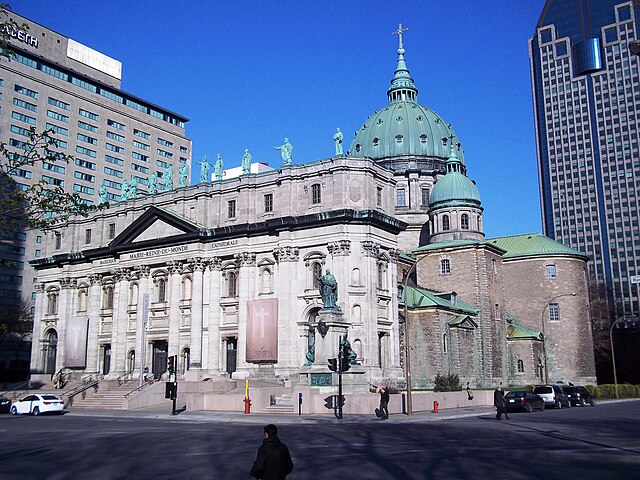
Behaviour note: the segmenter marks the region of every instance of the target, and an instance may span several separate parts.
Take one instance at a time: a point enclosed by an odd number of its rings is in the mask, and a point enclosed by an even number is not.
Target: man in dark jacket
[[[264,427],[264,437],[262,445],[259,447],[256,459],[250,473],[252,477],[262,480],[284,480],[289,473],[293,470],[293,465],[289,450],[285,444],[281,442],[277,435],[278,428],[274,424],[270,424]]]
[[[390,399],[390,395],[386,386],[381,386],[378,390],[380,394],[380,408],[379,408],[382,420],[390,418],[389,417],[388,404]]]
[[[494,405],[497,411],[496,416],[497,421],[502,419],[502,414],[504,413],[506,419],[509,420],[508,416],[506,412],[506,402],[502,386],[498,386],[494,392]]]

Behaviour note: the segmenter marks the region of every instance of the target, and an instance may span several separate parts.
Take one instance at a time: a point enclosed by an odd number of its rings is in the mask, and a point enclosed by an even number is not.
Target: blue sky
[[[469,177],[477,181],[484,207],[484,229],[488,237],[541,231],[528,45],[545,0],[441,0],[392,2],[372,0],[334,2],[303,0],[253,1],[190,0],[185,2],[113,0],[89,2],[76,0],[11,1],[13,11],[122,62],[123,68],[122,89],[190,118],[185,131],[193,143],[193,178],[198,179],[196,162],[206,154],[212,162],[220,152],[227,168],[239,165],[245,148],[249,149],[254,159],[278,167],[282,162],[279,152],[272,149],[288,137],[294,146],[293,163],[304,163],[331,156],[334,151],[332,136],[338,126],[345,134],[345,145],[349,146],[355,132],[373,112],[387,105],[386,92],[396,64],[397,37],[391,34],[400,22],[410,30],[404,34],[407,64],[419,90],[418,102],[438,112],[454,128],[464,148]]]

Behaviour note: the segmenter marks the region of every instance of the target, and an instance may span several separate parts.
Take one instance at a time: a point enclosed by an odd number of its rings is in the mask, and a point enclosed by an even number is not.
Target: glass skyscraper
[[[639,289],[640,273],[640,229],[639,225],[640,163],[638,136],[640,117],[640,90],[638,70],[640,59],[628,49],[629,42],[637,39],[640,19],[640,2],[615,0],[547,0],[529,44],[532,80],[543,226],[546,235],[571,247],[588,253],[591,257],[588,269],[591,286],[607,292],[613,309],[610,319],[638,319],[640,307]]]

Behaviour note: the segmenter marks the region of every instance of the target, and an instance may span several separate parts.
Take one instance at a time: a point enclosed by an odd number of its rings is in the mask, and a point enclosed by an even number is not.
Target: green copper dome
[[[460,205],[472,205],[479,206],[481,202],[480,194],[475,184],[461,172],[461,163],[457,155],[455,143],[451,143],[449,157],[447,161],[447,173],[434,184],[429,197],[429,203],[432,209],[439,207],[443,204],[451,205],[455,204]]]
[[[397,67],[388,92],[388,106],[373,113],[356,134],[349,151],[350,156],[378,159],[396,156],[415,156],[438,157],[443,161],[448,157],[449,142],[453,141],[456,145],[460,143],[451,126],[435,112],[426,107],[419,105],[416,101],[418,91],[414,84],[406,65],[402,40],[402,32],[407,31],[400,26],[396,33],[399,37],[399,42]],[[461,151],[459,160],[464,164]]]

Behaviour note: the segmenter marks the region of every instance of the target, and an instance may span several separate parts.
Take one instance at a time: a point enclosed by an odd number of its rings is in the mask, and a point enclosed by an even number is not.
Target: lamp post
[[[615,326],[619,321],[624,318],[620,318],[615,320],[612,324],[610,328],[610,341],[612,358],[612,362],[614,381],[614,386],[616,398],[619,398],[618,389],[617,377],[616,368],[614,348],[613,335],[612,333]]]
[[[548,362],[546,345],[547,341],[546,326],[545,316],[545,312],[548,306],[554,301],[560,298],[568,296],[576,296],[576,292],[570,292],[572,293],[561,294],[554,297],[547,301],[542,311],[541,318],[542,333],[543,347],[543,353],[545,376],[545,384],[549,384]]]

